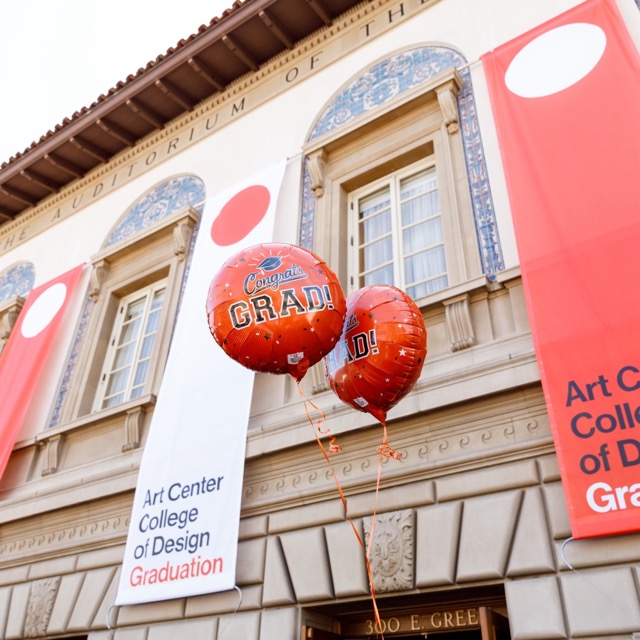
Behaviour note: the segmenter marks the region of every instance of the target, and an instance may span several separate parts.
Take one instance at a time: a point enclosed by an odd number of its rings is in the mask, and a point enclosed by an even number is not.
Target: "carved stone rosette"
[[[415,568],[414,557],[414,524],[413,511],[409,509],[376,515],[374,525],[371,518],[364,519],[365,541],[365,546],[369,548],[369,540],[373,523],[373,541],[371,545],[369,558],[376,592],[380,593],[400,591],[413,588]]]

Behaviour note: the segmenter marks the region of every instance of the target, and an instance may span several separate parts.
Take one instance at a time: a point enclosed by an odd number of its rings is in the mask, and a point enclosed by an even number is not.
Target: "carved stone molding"
[[[447,130],[450,135],[458,132],[460,128],[458,107],[456,97],[463,83],[457,74],[453,79],[436,89],[437,98],[442,112]]]
[[[43,637],[46,633],[54,603],[60,583],[60,576],[40,580],[36,581],[31,584],[25,619],[24,635],[27,638]]]
[[[44,443],[45,449],[44,453],[45,461],[41,472],[43,476],[49,475],[55,473],[57,470],[60,462],[61,446],[64,440],[64,434],[57,434],[46,439]]]
[[[143,413],[142,407],[139,406],[127,411],[124,423],[125,435],[126,442],[122,447],[122,452],[130,451],[139,447]]]
[[[24,298],[17,296],[9,300],[6,307],[0,309],[0,352],[1,354],[6,343],[24,304]]]
[[[94,263],[90,275],[90,285],[89,294],[94,301],[95,302],[98,298],[102,287],[110,268],[110,264],[105,258]]]
[[[412,509],[398,511],[375,515],[375,524],[371,517],[364,520],[365,544],[369,549],[369,541],[373,528],[373,543],[371,544],[369,560],[373,576],[375,590],[379,593],[400,591],[414,588],[415,565],[414,558],[414,521]]]
[[[180,261],[184,260],[188,254],[194,228],[198,221],[192,217],[187,217],[177,223],[173,230],[174,244],[174,252]]]
[[[309,171],[311,178],[311,188],[317,198],[323,197],[324,192],[324,177],[326,165],[326,154],[324,149],[320,149],[307,157]]]
[[[471,347],[475,342],[475,337],[470,310],[470,297],[467,293],[444,301],[447,327],[451,342],[451,349],[453,352],[465,349]]]

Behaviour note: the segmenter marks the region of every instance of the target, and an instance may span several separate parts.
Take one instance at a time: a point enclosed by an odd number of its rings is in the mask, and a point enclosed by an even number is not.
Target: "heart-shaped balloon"
[[[246,248],[228,259],[210,283],[206,306],[209,328],[215,340],[229,356],[244,366],[255,371],[279,374],[289,373],[299,382],[310,366],[318,362],[335,347],[343,326],[346,308],[345,297],[335,274],[318,256],[307,250],[294,245],[278,243],[265,243]]]
[[[336,348],[325,359],[325,368],[330,386],[342,401],[358,410],[369,413],[384,425],[386,421],[387,412],[413,389],[421,373],[427,351],[427,332],[421,312],[410,296],[396,287],[385,285],[369,285],[347,296],[347,308],[344,327]]]

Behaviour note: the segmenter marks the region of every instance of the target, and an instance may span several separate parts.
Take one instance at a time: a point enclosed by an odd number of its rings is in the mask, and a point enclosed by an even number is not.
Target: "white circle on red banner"
[[[227,246],[236,244],[245,238],[262,220],[267,213],[271,197],[269,190],[265,185],[252,185],[241,190],[228,200],[212,223],[211,232],[211,239],[220,246]]]
[[[512,93],[524,98],[536,98],[551,95],[564,90],[580,81],[592,71],[601,59],[606,47],[606,34],[599,26],[587,23],[574,23],[561,26],[546,32],[525,45],[513,59],[505,75],[505,84]]]
[[[67,286],[63,283],[56,283],[44,291],[40,295],[30,307],[27,312],[21,327],[21,332],[24,338],[33,338],[46,328],[61,309],[65,301],[67,293]]]

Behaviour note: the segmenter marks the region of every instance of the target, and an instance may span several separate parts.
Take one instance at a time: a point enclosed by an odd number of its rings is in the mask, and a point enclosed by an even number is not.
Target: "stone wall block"
[[[569,627],[572,637],[597,637],[613,634],[631,633],[640,629],[640,604],[632,570],[627,568],[586,571],[573,571],[560,577]]]
[[[120,629],[116,630],[114,636],[114,640],[147,640],[148,628],[146,627],[140,627],[133,629]]]
[[[454,584],[463,506],[463,502],[456,502],[417,509],[416,514],[416,587],[425,587],[446,584]]]
[[[0,570],[0,586],[5,585],[12,585],[27,581],[29,573],[29,566],[24,565],[22,566],[9,568]],[[0,631],[2,631],[1,627]]]
[[[121,606],[118,608],[117,621],[117,627],[121,628],[136,625],[148,624],[153,622],[177,620],[183,618],[185,607],[185,599],[170,600],[132,605],[133,606]]]
[[[264,576],[264,572],[266,549],[266,538],[257,538],[255,539],[239,542],[236,567],[236,582],[239,586],[262,583]]]
[[[29,580],[37,580],[43,578],[62,575],[72,573],[78,570],[77,565],[78,556],[74,555],[61,556],[63,557],[53,558],[31,564],[29,570]]]
[[[4,587],[0,589],[0,640],[4,640],[5,636],[5,630],[7,623],[12,592],[12,587]]]
[[[115,567],[109,567],[92,571],[87,573],[74,607],[67,627],[67,631],[86,630],[90,629],[95,618],[97,612],[104,599],[105,595],[111,584],[115,571]]]
[[[114,626],[117,619],[117,610],[114,606],[121,570],[121,566],[116,566],[109,585],[99,606],[95,614],[93,622],[91,626],[94,629],[103,629],[107,627],[107,615],[109,615],[109,625]]]
[[[640,563],[640,533],[624,535],[565,541],[558,540],[555,544],[558,566],[563,569],[579,569],[604,565],[627,564],[635,564]]]
[[[181,638],[192,640],[215,640],[217,628],[217,619],[209,618],[211,619],[184,621],[177,623],[171,623],[159,624],[150,626],[147,636],[147,640],[174,640]]]
[[[514,491],[480,497],[465,501],[460,539],[457,573],[457,582],[500,578],[505,575],[506,568],[518,514],[524,491]]]
[[[556,576],[506,582],[505,589],[512,640],[548,640],[556,638],[567,638],[560,593]]]
[[[371,485],[372,491],[367,493],[353,495],[348,498],[348,511],[351,518],[370,516],[374,509],[379,513],[432,504],[436,502],[434,481],[423,481],[411,483],[411,490],[408,491],[406,485],[397,486],[380,490],[377,499],[375,493],[375,479]],[[385,466],[382,471],[382,475],[395,470],[390,468],[394,465],[403,464],[391,459],[385,462]]]
[[[541,481],[547,483],[560,480],[560,472],[557,457],[554,453],[554,455],[544,456],[537,459],[537,461],[539,468]]]
[[[265,515],[259,516],[241,519],[239,525],[239,539],[244,540],[257,537],[266,536],[268,533],[268,516]]]
[[[525,490],[523,502],[516,527],[516,532],[510,556],[507,575],[511,577],[549,573],[556,570],[553,551],[549,537],[548,528],[543,499],[539,488]]]
[[[551,532],[554,539],[565,539],[571,536],[571,530],[564,491],[561,483],[557,482],[544,485],[544,493]]]
[[[300,628],[299,613],[297,609],[293,608],[281,608],[277,609],[267,609],[262,612],[259,640],[299,640],[300,636]]]
[[[246,598],[248,589],[238,589],[240,588],[189,597],[186,599],[185,613],[185,617],[189,618],[203,616],[208,616],[237,611],[241,608],[246,606],[246,601],[251,598]]]
[[[86,573],[79,573],[69,574],[62,577],[53,609],[47,629],[48,634],[63,633],[66,631],[72,611],[84,582]]]
[[[115,632],[111,631],[94,631],[87,636],[88,640],[114,640]]]
[[[279,537],[270,537],[267,541],[264,578],[263,606],[278,606],[296,603],[296,597],[288,571]]]
[[[219,619],[217,634],[215,640],[259,640],[260,624],[260,611],[251,611],[253,612],[236,613],[223,616]],[[190,636],[180,636],[187,638]]]
[[[295,594],[298,602],[304,602],[335,597],[324,530],[320,528],[313,528],[281,535],[282,546]]]
[[[124,556],[125,544],[122,545],[112,546],[85,552],[79,554],[77,559],[76,570],[82,571],[110,566],[117,566],[122,564]]]
[[[317,504],[311,504],[301,507],[273,513],[269,518],[269,531],[271,534],[297,530],[307,528],[320,526],[334,522],[342,521],[344,518],[344,508],[337,492],[335,500],[327,501]]]
[[[537,467],[535,461],[522,461],[470,472],[454,474],[437,480],[437,489],[438,501],[441,502],[477,496],[535,485],[539,483]]]
[[[336,597],[347,597],[361,595],[369,594],[369,585],[365,560],[365,551],[358,540],[350,522],[343,522],[325,527],[325,532],[331,570]],[[361,521],[353,521],[360,538],[364,543],[364,535]]]
[[[24,628],[27,610],[30,591],[30,583],[24,583],[15,586],[11,594],[10,603],[5,630],[5,638],[8,640],[23,638]]]

